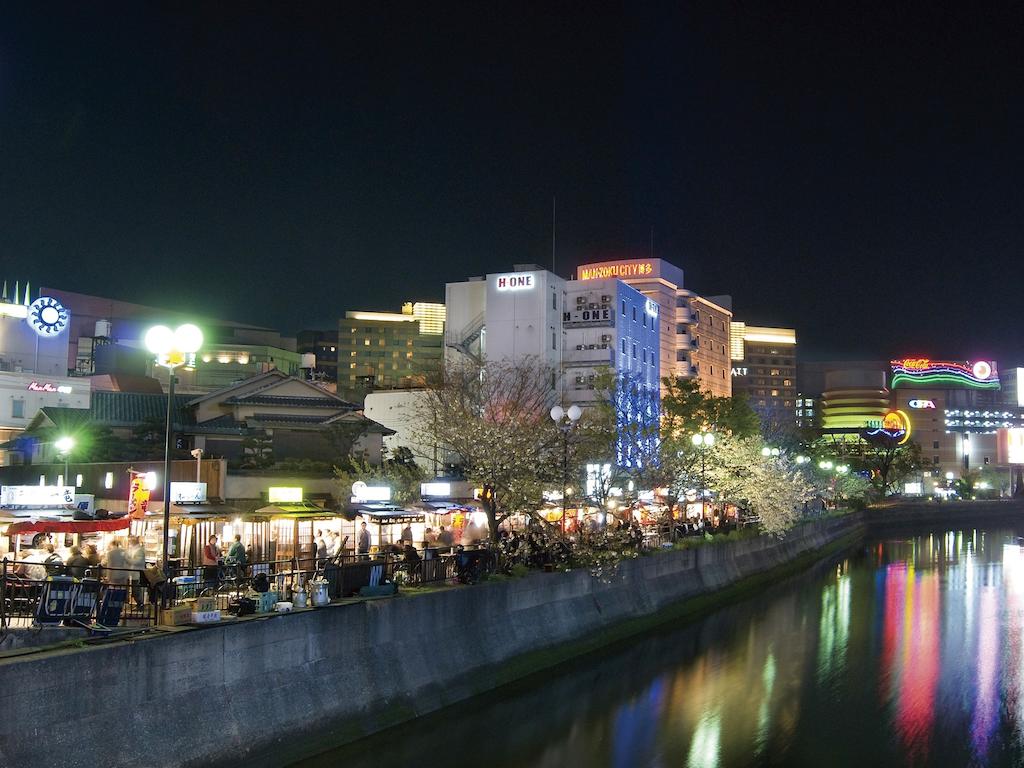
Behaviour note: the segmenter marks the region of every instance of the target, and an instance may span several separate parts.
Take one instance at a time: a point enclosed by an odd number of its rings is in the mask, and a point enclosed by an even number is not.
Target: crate
[[[256,611],[262,613],[272,612],[275,610],[275,606],[278,601],[278,593],[274,591],[269,591],[264,593],[260,593]]]

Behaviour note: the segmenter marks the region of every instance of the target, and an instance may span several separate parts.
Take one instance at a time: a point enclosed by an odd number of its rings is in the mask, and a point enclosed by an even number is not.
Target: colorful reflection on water
[[[695,625],[641,639],[625,649],[594,659],[531,690],[504,697],[495,696],[400,728],[403,738],[386,735],[317,759],[316,765],[377,766],[406,765],[423,758],[417,745],[487,733],[489,766],[684,766],[698,768],[756,765],[833,766],[1007,766],[1024,764],[1024,551],[1016,531],[968,529],[912,536],[893,536],[872,542],[851,557],[770,589],[762,595],[714,614]],[[479,756],[454,750],[445,757],[451,767],[477,765]]]

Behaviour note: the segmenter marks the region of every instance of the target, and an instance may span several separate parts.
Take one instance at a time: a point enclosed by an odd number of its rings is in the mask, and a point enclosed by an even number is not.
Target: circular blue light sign
[[[44,296],[37,299],[30,305],[26,321],[37,334],[45,338],[55,337],[65,330],[68,325],[71,313],[64,307],[55,298]]]

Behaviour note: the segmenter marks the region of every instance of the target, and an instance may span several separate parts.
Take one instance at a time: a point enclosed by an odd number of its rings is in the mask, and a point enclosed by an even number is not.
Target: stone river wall
[[[346,742],[541,671],[709,604],[708,593],[732,585],[753,589],[757,579],[774,578],[864,534],[864,515],[851,515],[803,524],[781,540],[762,538],[655,554],[622,563],[614,577],[605,582],[586,571],[540,573],[463,588],[339,605],[287,615],[262,616],[213,627],[161,632],[157,636],[0,660],[0,766],[121,766],[276,765],[274,754],[307,755]]]

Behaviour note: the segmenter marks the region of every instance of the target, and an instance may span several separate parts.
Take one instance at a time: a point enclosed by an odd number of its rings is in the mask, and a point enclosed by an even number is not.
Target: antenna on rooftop
[[[552,273],[556,273],[556,196],[552,196],[552,242],[551,247],[552,269]]]

